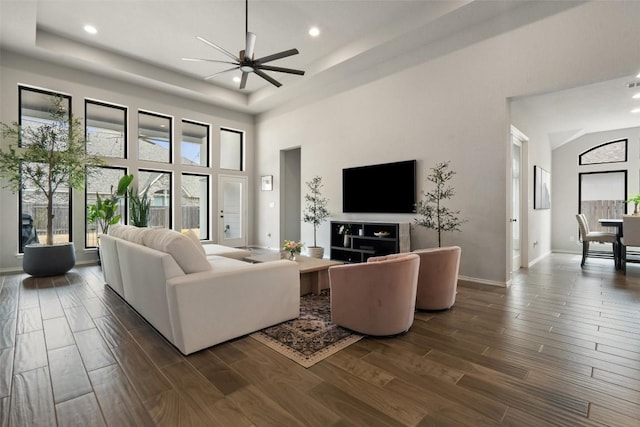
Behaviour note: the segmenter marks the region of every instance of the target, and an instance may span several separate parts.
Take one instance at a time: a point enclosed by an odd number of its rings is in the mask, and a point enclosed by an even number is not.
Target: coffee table
[[[331,266],[344,264],[340,261],[338,261],[314,258],[300,255],[297,255],[295,261],[300,269],[300,296],[309,293],[319,294],[321,290],[329,288],[329,283],[328,270]],[[245,261],[256,263],[260,263],[274,261],[288,258],[286,253],[273,252],[273,253],[264,254],[246,257]]]

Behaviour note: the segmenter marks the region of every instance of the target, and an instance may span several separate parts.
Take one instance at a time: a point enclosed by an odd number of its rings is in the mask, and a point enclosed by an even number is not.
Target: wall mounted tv
[[[416,160],[404,161],[343,169],[343,212],[348,213],[414,213],[416,209]]]

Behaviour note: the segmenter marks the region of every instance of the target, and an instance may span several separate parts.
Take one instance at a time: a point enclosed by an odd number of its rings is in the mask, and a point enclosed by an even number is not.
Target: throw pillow
[[[186,236],[200,249],[202,253],[206,258],[206,253],[204,248],[201,243],[200,239],[193,230],[189,229],[181,231],[183,232],[181,233]]]
[[[174,230],[166,229],[153,229],[143,234],[143,241],[144,245],[153,249],[164,252],[171,255],[186,274],[194,273],[211,270],[211,266],[208,262],[204,254],[191,242],[189,238]]]

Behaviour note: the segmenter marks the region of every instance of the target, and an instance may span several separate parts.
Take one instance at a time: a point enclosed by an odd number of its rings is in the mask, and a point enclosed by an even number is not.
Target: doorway
[[[510,235],[509,244],[509,274],[510,279],[513,272],[518,271],[521,267],[526,266],[527,255],[524,250],[526,247],[526,240],[525,227],[527,219],[525,206],[523,204],[523,194],[526,194],[527,183],[526,164],[526,151],[528,138],[514,126],[511,126],[510,161],[510,173],[511,177],[510,182],[510,187],[511,201],[509,209],[509,229],[508,235]]]
[[[299,241],[301,233],[301,150],[299,147],[293,149],[281,150],[280,155],[280,199],[281,203],[280,208],[280,243],[284,240],[292,240]]]

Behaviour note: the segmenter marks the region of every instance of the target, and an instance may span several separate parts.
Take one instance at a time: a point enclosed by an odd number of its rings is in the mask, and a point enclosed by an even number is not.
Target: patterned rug
[[[331,323],[330,302],[329,290],[325,290],[319,295],[306,295],[301,297],[300,317],[262,330],[252,334],[250,336],[290,359],[307,368],[335,353],[360,340],[362,336]]]

